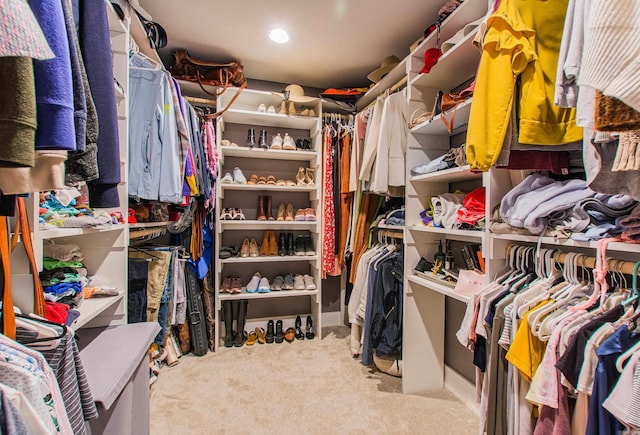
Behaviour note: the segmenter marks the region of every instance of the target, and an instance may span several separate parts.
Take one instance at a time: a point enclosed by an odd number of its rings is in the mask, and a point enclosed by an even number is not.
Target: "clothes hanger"
[[[159,257],[150,253],[149,252],[137,247],[133,246],[129,246],[129,249],[133,251],[139,252],[151,258],[145,258],[145,260],[150,261],[157,260],[161,260],[163,259]]]
[[[161,65],[156,61],[152,59],[143,53],[138,51],[138,52],[134,53],[134,55],[141,57],[146,61],[152,65],[153,65],[153,68],[142,67],[138,66],[132,66],[131,64],[131,60],[133,56],[129,59],[129,69],[139,70],[154,71],[161,71],[162,69],[162,65]]]
[[[640,342],[637,342],[626,351],[619,356],[616,361],[616,367],[619,372],[623,372],[625,361],[633,354],[640,349]],[[640,267],[640,260],[634,264],[632,279],[632,287],[634,295],[637,299],[639,293],[638,292],[637,281],[638,271]],[[635,314],[640,314],[639,312]]]
[[[48,350],[56,348],[60,343],[60,339],[64,337],[67,330],[65,325],[42,318],[16,313],[16,325],[25,329],[29,330],[38,334],[36,338],[18,341],[25,345],[39,343],[47,343],[46,345],[38,344],[37,348],[41,350]]]

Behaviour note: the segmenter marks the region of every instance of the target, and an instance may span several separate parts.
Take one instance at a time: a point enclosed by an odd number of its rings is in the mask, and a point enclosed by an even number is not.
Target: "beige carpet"
[[[401,394],[401,379],[368,369],[351,357],[348,350],[349,330],[345,327],[327,329],[323,340],[301,341],[228,349],[201,357],[184,356],[176,367],[163,367],[151,393],[151,434],[158,434],[401,434],[477,434],[478,418],[450,393],[443,389],[419,396]]]

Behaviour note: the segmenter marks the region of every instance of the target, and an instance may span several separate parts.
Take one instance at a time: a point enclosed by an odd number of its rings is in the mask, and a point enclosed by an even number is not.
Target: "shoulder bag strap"
[[[15,314],[13,308],[13,302],[11,288],[11,279],[9,245],[8,224],[6,216],[0,216],[0,254],[2,263],[3,285],[2,310],[2,333],[15,341],[16,335],[16,331]]]
[[[245,81],[238,89],[225,108],[222,110],[213,114],[206,115],[204,116],[208,119],[214,119],[220,116],[226,112],[233,104],[245,88],[246,88],[247,84]]]
[[[27,210],[24,198],[18,196],[16,200],[17,205],[18,217],[16,221],[16,228],[11,241],[11,252],[13,252],[18,242],[18,238],[21,233],[22,239],[29,263],[33,279],[34,295],[34,313],[39,316],[45,317],[45,302],[43,288],[39,277],[39,273],[35,259],[31,235],[31,231],[27,215]]]
[[[440,114],[440,117],[445,126],[450,134],[452,134],[454,129],[454,123],[457,106],[460,104],[456,104],[451,111],[452,112],[450,121],[446,117],[445,111]]]

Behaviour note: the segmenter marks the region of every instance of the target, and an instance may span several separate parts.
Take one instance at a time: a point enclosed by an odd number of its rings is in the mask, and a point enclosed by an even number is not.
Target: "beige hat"
[[[377,69],[368,74],[367,77],[370,81],[374,83],[378,83],[382,78],[386,74],[391,71],[394,67],[400,63],[400,59],[398,59],[395,55],[391,55],[384,58],[382,61],[380,68]]]
[[[284,93],[274,93],[272,94],[277,95],[284,99],[286,99],[295,103],[309,103],[314,102],[319,100],[319,98],[304,95],[304,90],[301,85],[294,84],[290,84],[285,88]],[[289,94],[287,99],[286,94]]]

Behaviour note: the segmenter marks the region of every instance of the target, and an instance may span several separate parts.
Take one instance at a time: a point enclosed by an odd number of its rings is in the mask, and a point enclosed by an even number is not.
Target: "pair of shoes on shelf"
[[[288,203],[288,204],[281,203],[278,207],[277,211],[276,220],[277,221],[293,221],[294,219],[293,211],[294,209],[292,203]]]
[[[256,327],[254,331],[249,332],[246,344],[248,346],[254,345],[257,341],[260,344],[265,344],[266,342],[266,333],[264,328],[260,327]]]
[[[300,116],[304,116],[315,117],[316,115],[315,110],[312,108],[306,108],[306,107],[300,112]]]
[[[275,112],[275,107],[272,105],[271,105],[267,108],[265,104],[263,103],[261,103],[258,107],[257,111],[261,113],[267,113],[274,114]]]
[[[261,276],[260,272],[256,272],[253,276],[249,282],[246,287],[246,293],[267,293],[271,291],[271,287],[269,281],[266,277]]]
[[[247,184],[247,180],[241,170],[237,167],[233,168],[233,173],[227,172],[221,180],[221,184]]]
[[[266,343],[275,343],[281,344],[286,338],[289,342],[294,340],[291,339],[291,335],[287,329],[288,335],[283,330],[283,324],[282,320],[277,320],[274,324],[274,320],[269,320],[267,324],[267,330],[265,338]]]
[[[314,330],[312,317],[309,315],[307,315],[306,322],[306,330],[304,333],[302,330],[302,321],[300,316],[298,315],[295,321],[295,338],[299,340],[304,340],[305,338],[310,340],[315,338],[315,334]]]
[[[258,141],[256,144],[256,137],[254,128],[249,128],[247,135],[247,141],[245,146],[251,149],[255,147],[258,147],[265,150],[269,149],[267,142],[267,130],[261,129],[259,135]]]
[[[308,168],[300,167],[296,176],[297,186],[315,186],[315,168]]]
[[[296,148],[294,141],[288,133],[285,132],[284,139],[279,132],[277,135],[273,136],[271,144],[269,148],[275,150],[295,150]]]
[[[246,218],[241,208],[223,208],[220,215],[220,219],[223,220],[245,220]]]
[[[294,280],[293,289],[296,290],[310,290],[308,291],[316,290],[316,286],[314,282],[313,277],[307,274],[301,275],[303,274],[297,274],[294,276]]]
[[[295,214],[294,219],[296,221],[314,221],[318,218],[317,217],[315,213],[315,209],[311,208],[305,208],[301,209],[298,209]]]
[[[268,220],[276,220],[272,214],[272,206],[271,208],[272,201],[272,197],[269,195],[259,195],[258,197],[257,216],[257,220],[261,221]]]
[[[278,113],[280,114],[297,115],[295,105],[293,101],[289,101],[289,103],[287,106],[287,101],[282,100]]]
[[[239,147],[238,143],[232,142],[226,139],[222,139],[221,142],[221,146],[226,147]]]
[[[220,293],[227,293],[234,294],[242,292],[242,288],[241,281],[240,277],[233,276],[229,277],[225,277],[220,287]]]
[[[248,239],[250,238],[245,238],[241,247],[240,252],[240,257],[244,258],[249,257],[259,257],[259,252],[256,240],[254,238]]]
[[[262,243],[260,247],[259,254],[261,256],[278,256],[278,242],[274,231],[265,231],[263,237]]]
[[[285,233],[281,232],[278,237],[278,256],[292,256],[295,254],[294,247],[294,242],[293,233],[289,232]]]
[[[228,246],[226,247],[221,247],[219,253],[219,258],[222,259],[227,259],[229,258],[238,256],[240,250],[239,247],[235,246]]]
[[[316,255],[314,248],[313,240],[310,235],[300,235],[296,238],[295,245],[295,256],[312,256]]]
[[[306,151],[311,151],[312,149],[311,144],[311,140],[306,138],[296,139],[296,148],[297,150]]]

